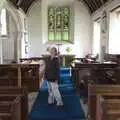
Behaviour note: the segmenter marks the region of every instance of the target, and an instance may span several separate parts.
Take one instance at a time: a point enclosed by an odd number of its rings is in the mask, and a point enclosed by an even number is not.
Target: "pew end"
[[[88,108],[89,120],[118,120],[120,117],[120,85],[97,85],[93,84],[95,85],[89,85],[88,88],[88,100],[89,98]]]

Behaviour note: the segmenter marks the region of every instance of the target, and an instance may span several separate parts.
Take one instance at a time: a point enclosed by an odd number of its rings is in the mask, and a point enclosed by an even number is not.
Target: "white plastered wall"
[[[14,25],[14,31],[9,25],[10,29],[9,27],[10,33],[10,35],[8,37],[12,36],[10,37],[12,38],[6,38],[9,39],[16,39],[17,45],[16,43],[17,47],[16,46],[17,50],[16,48],[17,52],[17,62],[19,62],[19,60],[21,57],[22,56],[21,53],[22,49],[21,51],[21,43],[22,33],[23,25],[20,17],[19,10],[15,8],[14,7],[12,4],[5,0],[4,1],[2,4],[2,6],[0,5],[1,8],[0,9],[4,8],[7,9],[8,12],[12,19],[10,20],[12,20],[11,23],[8,24]],[[0,51],[1,55],[0,53],[1,58],[1,62],[2,64],[3,54],[2,56],[3,51],[2,53],[2,47],[3,47],[1,43],[1,50]],[[11,37],[14,36],[14,38]],[[10,51],[5,51],[8,52]]]
[[[59,5],[57,6],[64,5],[70,6],[72,14],[72,19],[71,23],[72,35],[73,44],[66,44],[61,46],[60,49],[61,54],[68,54],[66,51],[66,47],[72,47],[72,51],[69,54],[73,54],[77,56],[75,57],[82,57],[86,54],[91,52],[91,17],[89,13],[87,8],[85,7],[83,3],[82,3],[77,0],[42,0],[38,0],[37,2],[33,4],[29,10],[28,17],[28,37],[30,44],[30,53],[29,57],[38,57],[42,54],[46,54],[47,52],[46,50],[47,46],[51,46],[46,42],[48,41],[47,28],[47,9],[49,5]],[[53,43],[52,45],[54,45]]]
[[[110,11],[119,6],[120,6],[120,0],[111,0],[108,2],[95,12],[92,14],[92,24],[93,22],[93,21],[99,18],[102,18],[102,15],[105,10],[107,16],[106,21],[107,28],[105,33],[101,32],[101,42],[100,43],[101,53],[100,58],[101,56],[101,62],[104,58],[104,53],[108,53],[108,49],[109,45],[108,47],[109,41],[109,31],[110,17]],[[102,27],[102,23],[101,21],[101,25]]]

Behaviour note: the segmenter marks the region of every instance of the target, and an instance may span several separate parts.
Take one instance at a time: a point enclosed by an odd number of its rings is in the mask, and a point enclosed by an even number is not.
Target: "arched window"
[[[109,53],[112,54],[120,54],[120,7],[118,8],[117,8],[110,12],[110,20],[109,35]]]
[[[93,35],[93,54],[100,54],[100,19],[96,20],[98,21],[94,21],[93,32],[94,32]]]
[[[1,23],[1,34],[2,36],[6,36],[7,34],[7,17],[6,19],[7,15],[6,13],[7,13],[5,8],[4,7],[1,11],[0,19]]]
[[[68,7],[49,7],[48,10],[48,41],[70,41],[70,8]]]

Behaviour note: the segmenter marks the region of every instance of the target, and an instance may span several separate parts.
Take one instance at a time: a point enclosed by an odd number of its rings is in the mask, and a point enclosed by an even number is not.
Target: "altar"
[[[67,54],[69,55],[65,54],[61,54],[63,55],[60,55],[60,65],[63,66],[70,66],[71,64],[71,63],[75,57],[75,55],[71,55]]]

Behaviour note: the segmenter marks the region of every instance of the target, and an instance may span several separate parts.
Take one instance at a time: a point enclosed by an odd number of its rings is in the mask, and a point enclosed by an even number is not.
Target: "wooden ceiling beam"
[[[92,14],[94,11],[95,11],[107,2],[110,0],[80,0],[78,1],[83,1],[85,4],[89,9]],[[38,1],[36,0],[7,0],[13,3],[16,7],[18,7],[22,8],[25,12],[25,14],[33,2]]]
[[[38,1],[36,0],[23,0],[23,2],[21,6],[21,7],[24,11],[26,14],[29,8],[33,2]],[[23,3],[24,3],[24,4],[23,5]]]
[[[98,4],[99,8],[101,7],[102,3],[100,0],[96,0],[97,4]]]
[[[98,7],[95,2],[96,1],[92,0],[92,3],[91,0],[87,0],[89,4],[90,4],[93,9],[94,12],[97,8],[98,10]]]
[[[84,0],[85,3],[85,5],[86,3],[89,8],[92,14],[93,11],[94,13],[94,8],[90,5],[92,4],[89,4],[88,0]]]
[[[17,6],[20,6],[23,0],[18,0],[17,2]]]
[[[91,5],[93,6],[95,10],[99,8],[99,4],[95,1],[97,0],[92,0]],[[91,0],[90,0],[90,1],[91,1]]]
[[[102,0],[100,0],[103,6],[104,2],[103,0]]]

